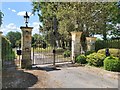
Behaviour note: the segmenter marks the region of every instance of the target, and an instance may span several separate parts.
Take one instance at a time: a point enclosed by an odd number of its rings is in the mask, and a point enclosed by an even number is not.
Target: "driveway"
[[[45,80],[46,86],[44,87],[51,88],[118,88],[118,73],[111,72],[103,70],[103,69],[92,67],[87,66],[85,67],[58,67],[57,70],[53,70],[47,67],[46,68],[44,67],[42,68],[44,72],[45,69],[46,75],[46,82]]]
[[[50,76],[49,81],[50,79],[49,83],[50,81],[50,85],[53,89],[54,87],[59,88],[57,87],[64,88],[117,88],[118,86],[118,81],[116,76],[116,79],[114,75],[113,77],[109,72],[109,74],[105,74],[104,72],[104,74],[101,72],[96,71],[92,71],[87,68],[85,70],[85,67],[71,67],[67,68],[61,68],[61,70],[55,71],[47,72]],[[53,83],[56,82],[58,83]]]
[[[67,64],[61,65],[57,65],[57,68],[53,68],[51,65],[45,66],[43,65],[42,67],[41,65],[36,68],[36,65],[35,68],[34,66],[32,70],[18,69],[13,65],[7,66],[5,70],[3,70],[3,78],[2,76],[3,84],[3,88],[117,88],[118,86],[118,73],[116,72],[112,72],[104,70],[103,69],[94,67],[86,66],[72,67],[75,65],[68,63]]]

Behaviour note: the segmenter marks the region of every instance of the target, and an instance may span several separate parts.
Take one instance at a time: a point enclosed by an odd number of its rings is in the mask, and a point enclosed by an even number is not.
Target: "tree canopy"
[[[119,14],[118,12],[119,8],[118,9],[117,3],[111,2],[92,2],[94,3],[88,2],[53,2],[33,2],[33,12],[37,12],[40,21],[43,22],[43,26],[44,30],[48,30],[48,31],[52,29],[53,21],[53,17],[56,16],[58,21],[58,30],[61,35],[65,36],[71,34],[68,32],[75,31],[85,31],[89,34],[86,35],[90,36],[95,34],[99,34],[103,35],[103,38],[106,39],[106,36],[108,32],[111,28],[110,27],[110,23],[115,24],[119,22],[118,18]],[[75,28],[76,22],[78,25],[78,29]],[[114,27],[113,25],[112,27]]]
[[[21,42],[21,33],[19,32],[15,32],[9,31],[11,32],[8,32],[6,36],[10,41],[13,48],[18,47],[20,46]]]

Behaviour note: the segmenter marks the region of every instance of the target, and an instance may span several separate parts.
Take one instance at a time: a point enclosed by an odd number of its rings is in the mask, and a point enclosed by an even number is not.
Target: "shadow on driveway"
[[[15,62],[9,62],[8,64],[8,61],[6,65],[5,63],[2,70],[2,88],[3,90],[7,88],[11,89],[14,88],[27,88],[33,86],[38,80],[38,78],[34,75],[30,73],[26,72],[25,72],[22,70],[17,69],[14,63]]]

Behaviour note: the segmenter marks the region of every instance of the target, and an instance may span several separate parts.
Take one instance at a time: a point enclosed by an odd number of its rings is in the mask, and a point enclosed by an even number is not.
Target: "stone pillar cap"
[[[33,27],[29,27],[21,26],[20,29],[25,28],[29,29],[33,29]]]
[[[86,37],[87,40],[96,40],[96,37]]]
[[[83,32],[81,31],[77,32],[79,31],[72,31],[71,34],[81,34]]]

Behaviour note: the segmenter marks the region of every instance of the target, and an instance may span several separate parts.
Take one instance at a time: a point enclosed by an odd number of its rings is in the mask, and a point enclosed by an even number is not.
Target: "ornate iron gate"
[[[38,39],[35,43],[35,45],[34,45],[32,50],[33,54],[32,56],[33,60],[33,64],[51,64],[60,63],[67,62],[71,62],[72,58],[71,57],[71,53],[70,49],[63,47],[58,47],[57,45],[57,41],[54,40],[56,39],[52,38],[47,37],[47,38],[41,40],[40,38],[38,38]],[[39,33],[39,37],[40,37],[41,36]],[[53,46],[52,44],[53,42]]]
[[[34,46],[33,49],[33,64],[51,64],[65,62],[70,62],[71,60],[71,52],[65,49],[59,48],[55,48],[54,50],[54,47],[46,47],[46,49],[43,45],[43,47],[37,46],[39,47]],[[65,53],[66,51],[66,55]]]

